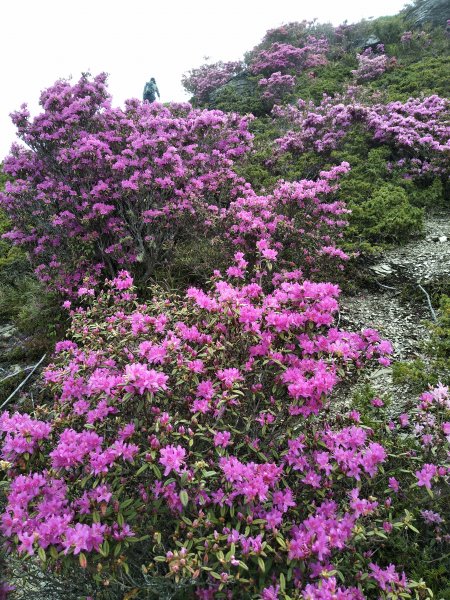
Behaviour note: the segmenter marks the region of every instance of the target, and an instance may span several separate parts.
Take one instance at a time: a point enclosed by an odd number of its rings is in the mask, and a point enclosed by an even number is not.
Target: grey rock
[[[373,35],[372,35],[365,41],[364,46],[366,48],[370,47],[375,46],[381,43],[381,40],[377,37]]]
[[[10,324],[5,324],[7,325],[0,326],[0,340],[8,340],[16,334],[17,334],[17,329],[14,325]]]
[[[255,83],[249,79],[247,74],[239,74],[234,77],[229,81],[212,92],[210,98],[212,102],[216,101],[222,91],[225,89],[235,90],[238,94],[242,94],[249,93],[253,92],[255,88]]]
[[[450,231],[450,214],[435,214],[427,217],[424,224],[424,237],[412,240],[406,245],[391,249],[385,252],[383,262],[390,265],[400,277],[400,282],[408,281],[412,284],[424,284],[447,279],[450,275]]]
[[[380,263],[370,267],[371,271],[372,271],[377,275],[380,277],[387,277],[393,274],[393,269],[390,264],[386,263]]]

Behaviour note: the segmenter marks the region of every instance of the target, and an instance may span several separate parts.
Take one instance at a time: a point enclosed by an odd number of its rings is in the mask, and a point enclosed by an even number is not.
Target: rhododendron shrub
[[[362,53],[357,55],[358,65],[357,69],[352,71],[352,73],[358,83],[368,81],[376,78],[385,72],[393,62],[385,53],[374,53],[370,47]]]
[[[370,360],[388,364],[391,345],[370,328],[355,334],[335,327],[339,290],[334,284],[303,281],[297,272],[277,274],[263,287],[257,282],[238,284],[217,275],[207,291],[190,288],[183,299],[155,290],[153,300],[144,306],[134,296],[129,275],[123,271],[90,306],[73,311],[70,339],[58,343],[53,363],[45,370],[44,381],[54,400],[42,405],[31,415],[5,412],[1,417],[2,459],[8,463],[7,506],[0,520],[2,533],[20,555],[34,554],[59,569],[76,561],[104,586],[123,569],[150,582],[161,581],[196,591],[198,598],[212,598],[221,590],[237,598],[318,597],[319,590],[339,590],[342,598],[363,598],[365,589],[406,591],[409,586],[401,572],[389,567],[389,589],[378,583],[386,567],[367,552],[366,531],[379,540],[377,522],[387,510],[371,495],[370,484],[388,458],[385,450],[352,414],[338,421],[326,417],[334,388]]]
[[[265,259],[272,263],[277,261],[278,267],[288,268],[294,266],[301,269],[309,277],[318,272],[321,277],[335,267],[343,268],[343,264],[349,257],[337,246],[347,224],[346,218],[349,211],[344,202],[336,200],[335,196],[339,186],[339,178],[350,170],[348,163],[343,163],[327,171],[322,171],[316,180],[302,180],[294,182],[279,181],[272,194],[259,196],[250,188],[243,197],[231,203],[224,217],[224,238],[230,245],[227,255],[235,248],[244,253],[248,262],[254,265],[256,260]],[[244,272],[232,267],[232,272],[243,278]],[[259,264],[260,269],[264,269],[264,265]]]
[[[434,174],[448,175],[449,170],[448,155],[450,148],[450,132],[449,115],[450,103],[448,99],[435,95],[420,99],[411,99],[406,102],[392,102],[385,105],[377,105],[367,112],[367,124],[369,131],[373,133],[374,141],[386,143],[397,149],[400,155],[398,161],[405,161],[400,166],[415,176]]]
[[[381,525],[388,536],[379,549],[388,561],[407,565],[408,571],[422,577],[429,585],[433,583],[440,590],[446,587],[449,562],[450,538],[450,525],[448,509],[450,501],[450,397],[448,387],[439,384],[420,395],[419,401],[407,407],[395,397],[395,402],[386,404],[379,398],[373,398],[370,408],[357,403],[355,412],[361,424],[370,427],[376,440],[382,443],[389,457],[383,466],[384,474],[378,484],[378,491],[386,496],[385,503],[390,512]],[[434,582],[436,572],[441,572],[443,576],[442,582]]]
[[[273,113],[284,133],[276,141],[280,152],[302,153],[308,151],[327,153],[340,148],[346,135],[354,125],[359,125],[372,136],[373,142],[387,144],[391,147],[398,168],[402,169],[404,173],[414,176],[428,175],[434,173],[445,175],[448,171],[447,155],[450,148],[449,101],[436,95],[421,99],[411,99],[404,103],[372,104],[362,102],[348,94],[334,98],[326,95],[319,105],[299,100],[296,106],[274,107]]]
[[[224,64],[222,61],[212,64],[205,64],[190,71],[182,77],[182,84],[186,91],[192,94],[193,98],[196,102],[203,103],[208,101],[212,92],[228,82],[235,76],[242,72],[244,67],[243,63],[239,61],[225,62]]]
[[[157,103],[148,104],[135,100],[126,101],[124,108],[112,108],[106,87],[106,76],[101,75],[91,79],[84,75],[74,86],[62,80],[42,93],[40,101],[43,112],[32,120],[25,105],[11,116],[26,147],[15,145],[4,163],[4,171],[15,178],[13,182],[8,182],[0,201],[15,227],[6,237],[27,250],[39,276],[43,281],[67,293],[79,286],[86,277],[96,281],[101,271],[113,276],[124,265],[135,265],[134,270],[145,279],[170,256],[171,249],[180,238],[196,237],[207,230],[212,209],[225,206],[243,190],[243,182],[233,171],[233,163],[250,149],[252,137],[248,130],[248,118],[216,111],[195,110],[188,104],[173,104],[167,107]]]
[[[304,20],[300,22],[293,22],[282,24],[281,26],[267,30],[261,42],[254,51],[263,48],[267,48],[272,44],[276,42],[288,43],[294,46],[300,46],[304,44],[308,37],[315,33],[314,28],[316,21],[314,20],[309,21]],[[323,26],[321,28],[322,31]]]
[[[326,54],[329,47],[327,38],[318,38],[314,36],[308,36],[304,43],[299,47],[286,43],[274,42],[269,48],[260,50],[251,60],[249,67],[250,73],[269,75],[278,71],[284,74],[291,72],[295,74],[299,74],[306,69],[325,65],[327,62]]]
[[[279,71],[274,73],[268,78],[263,78],[259,80],[258,84],[263,90],[263,99],[273,103],[282,101],[295,87],[295,78],[291,75],[282,75]]]
[[[417,49],[421,49],[425,46],[429,46],[431,43],[431,34],[424,31],[405,31],[401,36],[400,40],[404,48],[408,48],[409,49],[413,48]]]
[[[325,96],[318,107],[312,101],[306,102],[300,98],[295,105],[282,106],[275,106],[272,113],[284,134],[276,140],[280,152],[286,152],[301,153],[312,150],[321,153],[336,149],[354,121],[352,106],[342,98],[340,102],[329,96]]]

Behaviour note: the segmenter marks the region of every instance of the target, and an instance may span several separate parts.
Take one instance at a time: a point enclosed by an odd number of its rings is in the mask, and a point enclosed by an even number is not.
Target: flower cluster
[[[276,106],[272,112],[282,129],[286,130],[283,136],[275,140],[281,152],[288,152],[300,153],[310,150],[322,153],[336,149],[355,119],[354,111],[360,107],[354,107],[343,98],[334,98],[325,95],[318,107],[312,102],[307,102],[301,99],[296,104],[284,107]]]
[[[295,77],[291,75],[282,75],[280,71],[271,74],[270,78],[261,78],[258,83],[264,89],[263,98],[274,103],[276,102],[280,102],[295,88]]]
[[[238,60],[233,62],[219,62],[212,64],[205,64],[197,68],[193,69],[183,76],[182,81],[182,85],[188,92],[192,94],[193,98],[196,102],[203,103],[208,100],[212,92],[216,90],[221,86],[225,84],[238,74],[243,71],[243,64]]]
[[[311,102],[298,101],[297,106],[274,107],[273,114],[285,132],[276,142],[280,152],[288,152],[301,153],[310,150],[321,153],[328,153],[338,148],[352,126],[356,125],[363,126],[372,137],[374,142],[389,144],[396,153],[404,171],[409,173],[408,167],[415,173],[420,174],[434,171],[446,173],[448,168],[445,157],[450,147],[450,127],[447,121],[449,101],[436,95],[421,99],[411,99],[404,103],[399,101],[386,104],[374,104],[364,103],[348,95],[333,98],[326,95],[318,107]],[[421,165],[425,166],[422,172]]]
[[[430,34],[424,31],[405,31],[402,35],[400,39],[401,43],[405,48],[409,48],[412,46],[429,46],[431,43],[431,38]]]
[[[25,552],[30,555],[34,554],[37,540],[39,547],[45,550],[50,546],[57,548],[64,554],[71,552],[76,555],[83,551],[98,551],[103,541],[106,530],[106,526],[94,522],[90,524],[75,522],[74,515],[89,512],[102,497],[99,488],[82,498],[69,502],[67,485],[60,479],[51,478],[48,474],[35,472],[28,475],[20,475],[12,481],[8,497],[8,504],[1,518],[1,530],[8,537],[17,536],[19,544],[17,549],[19,553]]]
[[[295,182],[279,181],[272,194],[259,196],[249,189],[245,196],[231,203],[225,217],[225,237],[233,248],[243,252],[249,261],[254,260],[256,248],[256,256],[271,262],[277,262],[279,266],[286,268],[293,264],[302,269],[304,274],[308,276],[318,272],[324,273],[330,265],[330,260],[340,267],[349,257],[336,246],[347,223],[346,217],[349,212],[344,203],[335,200],[334,195],[337,191],[339,178],[349,170],[349,163],[344,163],[327,171],[322,171],[316,180],[303,180]],[[243,271],[237,265],[227,270],[228,274],[243,278]],[[297,244],[300,236],[303,244]]]
[[[254,74],[261,74],[270,75],[275,72],[287,73],[291,71],[297,75],[306,69],[324,65],[327,63],[326,54],[328,50],[328,42],[326,38],[317,38],[313,36],[308,36],[301,48],[287,43],[274,42],[268,49],[263,49],[254,56],[249,66],[250,72]]]
[[[361,494],[358,483],[374,478],[387,457],[382,447],[373,440],[370,432],[349,422],[343,427],[327,419],[324,409],[334,388],[369,361],[387,363],[392,347],[371,329],[352,334],[335,326],[339,289],[333,284],[308,282],[298,272],[251,277],[251,272],[238,284],[217,274],[206,291],[191,287],[183,298],[157,291],[149,304],[138,304],[127,273],[120,274],[97,299],[85,296],[93,305],[72,311],[71,339],[58,344],[57,353],[44,375],[47,389],[54,394],[54,405],[38,408],[43,421],[27,415],[2,414],[3,454],[8,460],[9,488],[6,508],[1,518],[1,531],[20,552],[37,553],[48,561],[69,561],[79,554],[82,567],[95,569],[100,560],[106,578],[115,570],[115,556],[122,551],[127,556],[154,531],[154,550],[147,557],[154,576],[164,575],[177,581],[191,573],[197,590],[217,589],[216,571],[222,586],[242,585],[242,592],[270,594],[270,581],[281,586],[287,563],[300,572],[288,582],[289,587],[305,594],[332,583],[320,581],[320,573],[330,569],[335,556],[348,553],[354,545],[354,529],[379,514],[378,502]],[[246,581],[245,572],[255,566],[271,578]],[[26,454],[11,451],[12,437],[27,439]],[[319,489],[327,490],[320,502],[315,501]],[[236,257],[245,272],[243,256]],[[355,569],[370,569],[359,562]]]
[[[253,136],[248,131],[249,118],[217,111],[195,110],[188,104],[173,104],[169,107],[129,100],[124,109],[111,107],[106,88],[106,77],[101,75],[91,80],[86,76],[74,85],[60,81],[41,95],[42,114],[31,120],[26,106],[12,115],[20,137],[29,148],[15,145],[4,163],[4,171],[14,177],[0,197],[0,203],[15,225],[7,237],[27,250],[41,280],[65,293],[71,292],[87,279],[86,291],[105,269],[112,274],[123,265],[134,265],[147,277],[160,264],[166,260],[181,231],[190,230],[194,237],[208,226],[211,207],[225,206],[243,190],[243,182],[233,171],[233,162],[249,150]]]
[[[385,53],[374,53],[369,47],[369,49],[360,54],[357,55],[358,64],[358,68],[352,71],[352,73],[358,83],[372,80],[378,77],[386,71],[392,63],[392,61]]]
[[[16,459],[20,455],[33,452],[39,445],[41,441],[49,437],[51,426],[47,423],[37,420],[32,419],[28,414],[22,414],[16,413],[10,416],[7,412],[0,416],[0,433],[5,434],[2,449],[1,458],[7,461]]]

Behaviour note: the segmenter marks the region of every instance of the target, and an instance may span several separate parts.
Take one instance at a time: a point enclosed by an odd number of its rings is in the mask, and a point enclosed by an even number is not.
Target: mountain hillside
[[[12,116],[19,140],[3,163],[0,188],[0,600],[160,599],[167,600],[450,600],[450,132],[448,3],[441,0],[417,0],[399,15],[337,26],[302,21],[273,28],[240,61],[206,64],[192,69],[182,80],[193,102],[166,104],[130,99],[121,108],[113,105],[106,74],[83,73],[78,81],[59,80],[40,94],[40,113],[32,118],[25,103]]]

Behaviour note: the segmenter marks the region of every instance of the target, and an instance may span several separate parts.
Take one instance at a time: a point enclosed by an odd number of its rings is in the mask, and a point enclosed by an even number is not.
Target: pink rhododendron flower
[[[181,467],[185,462],[186,450],[179,445],[176,446],[170,445],[165,447],[160,450],[160,457],[159,461],[165,468],[164,475],[168,475],[170,472],[172,470],[179,474],[181,473]]]
[[[431,489],[431,481],[433,477],[437,474],[437,467],[433,464],[428,463],[423,466],[421,470],[415,472],[417,479],[417,486],[424,486],[429,489]]]

